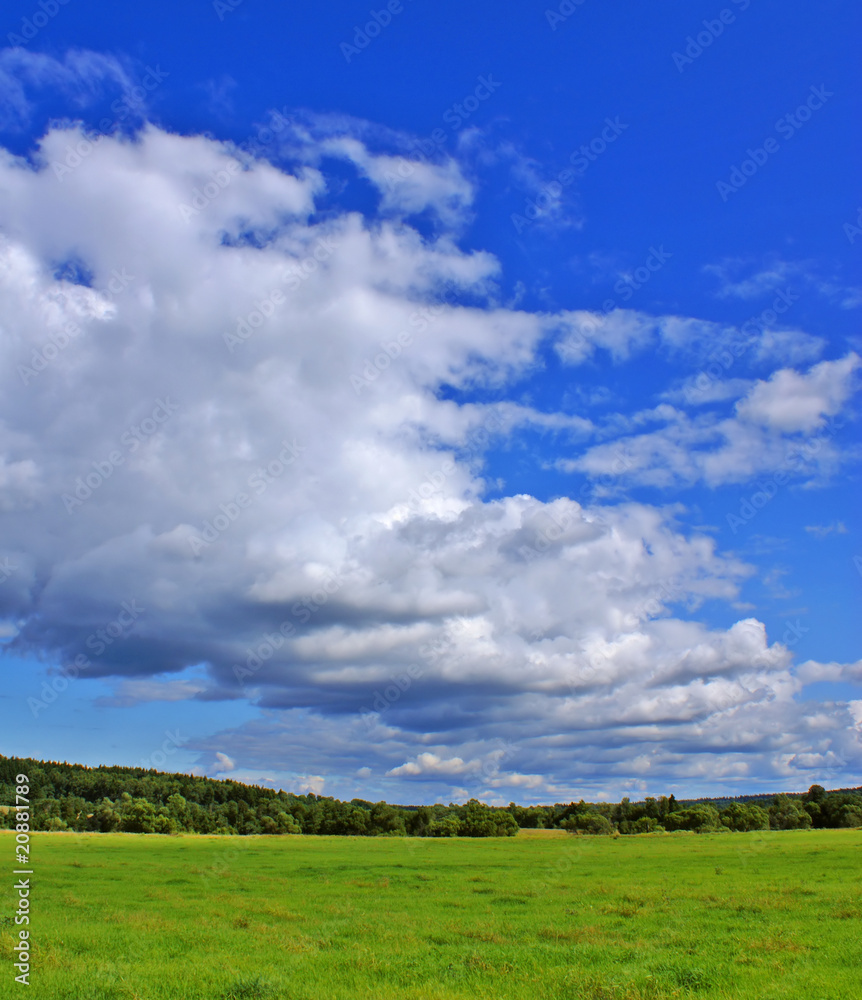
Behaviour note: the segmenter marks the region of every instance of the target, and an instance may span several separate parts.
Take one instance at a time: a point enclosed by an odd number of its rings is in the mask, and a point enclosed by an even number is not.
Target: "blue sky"
[[[687,796],[860,783],[862,541],[859,516],[860,196],[858,10],[848,2],[636,4],[524,4],[332,3],[321,9],[250,0],[115,10],[83,1],[6,4],[0,29],[0,340],[5,357],[0,425],[0,605],[5,643],[1,752],[95,763],[144,763],[331,794],[397,801],[544,801],[668,793]]]

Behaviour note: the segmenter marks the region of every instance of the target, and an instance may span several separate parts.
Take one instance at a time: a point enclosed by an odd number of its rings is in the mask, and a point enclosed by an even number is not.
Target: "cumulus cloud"
[[[477,760],[466,762],[459,757],[444,759],[432,752],[423,752],[417,756],[415,760],[406,762],[400,766],[390,769],[387,774],[393,776],[410,776],[429,775],[451,777],[475,772],[481,769],[481,761]]]
[[[783,369],[774,373],[768,381],[759,381],[736,406],[737,413],[741,418],[784,433],[803,432],[809,433],[823,428],[826,416],[832,416],[839,411],[854,389],[854,374],[860,366],[860,357],[852,352],[838,361],[825,361],[812,367],[808,373],[802,374],[790,369]]]
[[[497,261],[490,254],[461,249],[455,235],[472,196],[455,163],[421,164],[387,193],[387,171],[402,168],[404,153],[372,153],[361,136],[302,140],[319,146],[285,169],[204,137],[183,137],[149,126],[134,138],[105,137],[61,175],[51,167],[82,134],[69,128],[48,132],[32,161],[0,158],[0,346],[4,392],[0,398],[0,553],[18,566],[1,593],[13,651],[53,658],[114,683],[113,709],[149,700],[249,700],[261,709],[260,719],[189,743],[209,768],[279,776],[298,789],[356,792],[357,764],[395,780],[428,782],[434,795],[465,788],[542,796],[562,794],[628,778],[633,759],[641,774],[683,780],[711,761],[719,772],[738,777],[764,757],[772,774],[831,751],[849,760],[858,749],[840,721],[820,729],[792,698],[798,688],[789,654],[753,619],[714,631],[691,618],[706,600],[734,601],[751,567],[718,551],[712,538],[681,528],[674,509],[633,502],[603,506],[519,495],[489,498],[483,463],[489,444],[529,428],[549,430],[573,449],[598,432],[592,421],[505,397],[510,383],[541,365],[541,350],[556,339],[561,358],[575,365],[602,349],[621,362],[654,341],[686,351],[708,336],[700,320],[622,314],[593,323],[580,314],[544,315],[499,305]],[[750,473],[764,468],[764,451],[789,431],[812,428],[846,396],[854,363],[845,359],[785,379],[804,405],[805,425],[789,421],[767,381],[748,382],[738,413],[717,426],[667,404],[641,421],[665,423],[664,431],[625,439],[635,469],[671,468],[671,478],[717,480],[751,448]],[[382,215],[315,210],[330,191],[325,159],[337,150],[382,189]],[[409,218],[425,209],[436,214],[442,232],[423,237]],[[603,468],[603,442],[578,460],[588,473]],[[452,398],[493,389],[492,403]]]
[[[661,425],[644,433],[617,436],[613,443],[596,444],[577,459],[559,459],[559,468],[664,487],[702,482],[709,486],[746,481],[758,475],[782,473],[785,481],[830,475],[845,460],[836,437],[847,421],[837,416],[858,387],[855,375],[861,360],[852,352],[840,360],[820,362],[804,374],[788,368],[775,372],[769,380],[735,383],[745,394],[736,402],[732,417],[712,410],[695,416],[668,403],[634,415],[626,421],[630,429],[651,422]],[[712,393],[712,399],[723,399],[725,393]],[[730,396],[730,382],[722,383]]]

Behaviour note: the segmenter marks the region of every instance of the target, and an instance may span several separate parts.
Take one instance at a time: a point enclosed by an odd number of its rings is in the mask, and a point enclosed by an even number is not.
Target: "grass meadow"
[[[13,833],[1,833],[0,997],[36,997],[40,1000],[256,1000],[448,1000],[452,998],[559,1000],[632,1000],[679,997],[833,1000],[862,996],[862,830],[831,830],[715,835],[684,834],[611,838],[524,833],[513,839],[449,840],[301,837],[232,837],[33,834],[32,986],[15,984],[12,963]]]

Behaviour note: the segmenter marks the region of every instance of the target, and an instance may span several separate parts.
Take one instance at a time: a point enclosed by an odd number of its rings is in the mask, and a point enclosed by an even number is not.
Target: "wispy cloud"
[[[37,97],[47,94],[62,94],[74,109],[84,109],[107,92],[118,91],[122,94],[128,94],[134,86],[134,80],[126,64],[116,57],[84,49],[72,49],[61,60],[49,55],[20,48],[0,49],[0,130],[20,132],[30,124]]]
[[[837,521],[826,525],[806,525],[805,530],[819,539],[825,538],[832,534],[848,534],[845,524],[841,521]]]

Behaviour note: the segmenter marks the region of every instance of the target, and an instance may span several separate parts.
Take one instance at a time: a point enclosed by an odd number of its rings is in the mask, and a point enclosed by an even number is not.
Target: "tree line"
[[[521,829],[559,829],[583,835],[657,833],[682,830],[697,832],[773,830],[862,826],[862,789],[831,791],[814,784],[807,793],[765,796],[760,799],[677,801],[673,795],[633,802],[626,798],[618,803],[558,803],[554,805],[493,807],[473,799],[462,805],[398,806],[355,798],[348,802],[310,793],[302,795],[232,781],[135,768],[104,766],[90,768],[82,765],[0,756],[0,827],[13,828],[16,822],[14,804],[17,774],[29,776],[30,829],[51,831],[221,834],[226,835],[285,834],[370,836],[475,837],[513,836]]]

